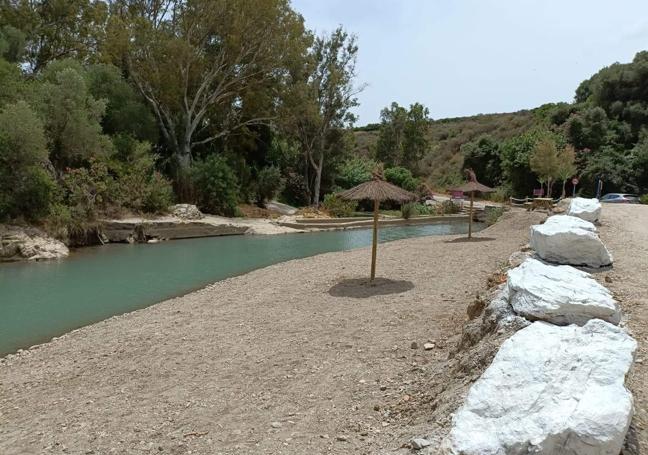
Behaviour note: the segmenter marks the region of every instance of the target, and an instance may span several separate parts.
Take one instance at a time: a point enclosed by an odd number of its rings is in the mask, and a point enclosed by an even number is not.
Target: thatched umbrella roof
[[[494,189],[475,181],[466,182],[466,183],[450,190],[454,191],[471,192],[479,192],[486,193],[493,192],[496,190]]]
[[[390,183],[375,177],[374,180],[368,181],[348,190],[338,193],[339,197],[350,200],[364,200],[385,201],[390,200],[398,202],[407,202],[417,199],[416,195]]]

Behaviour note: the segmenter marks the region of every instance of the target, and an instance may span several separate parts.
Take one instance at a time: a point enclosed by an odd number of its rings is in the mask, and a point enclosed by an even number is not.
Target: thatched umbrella
[[[482,184],[477,181],[475,173],[472,169],[466,169],[467,175],[468,173],[469,181],[462,185],[458,187],[450,189],[453,191],[469,192],[470,194],[469,226],[468,238],[472,237],[473,208],[474,196],[475,192],[487,193],[496,191],[494,189]]]
[[[380,167],[374,171],[372,180],[361,184],[355,187],[338,194],[339,197],[349,200],[374,200],[373,227],[372,256],[370,280],[374,280],[375,276],[379,209],[380,202],[390,200],[402,203],[414,200],[416,199],[416,195],[385,181]]]

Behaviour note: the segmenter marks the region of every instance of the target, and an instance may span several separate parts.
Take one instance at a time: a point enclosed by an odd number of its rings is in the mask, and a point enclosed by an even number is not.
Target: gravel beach
[[[369,268],[369,249],[333,253],[282,263],[210,285],[202,290],[71,332],[51,342],[0,360],[0,454],[152,454],[233,454],[394,453],[414,435],[423,434],[430,425],[428,403],[422,399],[430,376],[439,374],[460,335],[467,307],[486,287],[487,279],[517,250],[528,241],[528,226],[542,221],[546,215],[513,210],[505,215],[497,224],[479,233],[477,242],[460,241],[456,236],[437,236],[404,240],[379,245],[378,284],[372,288],[363,284]],[[622,244],[611,239],[617,217],[606,205],[603,234],[620,266],[611,273],[615,293],[625,289],[625,270],[635,268]],[[633,256],[643,262],[633,283],[632,299],[635,310],[625,308],[633,327],[643,331],[638,317],[645,317],[645,280],[646,254]],[[638,370],[632,377],[638,404],[645,403],[645,370]],[[645,343],[642,337],[640,356],[645,356]]]

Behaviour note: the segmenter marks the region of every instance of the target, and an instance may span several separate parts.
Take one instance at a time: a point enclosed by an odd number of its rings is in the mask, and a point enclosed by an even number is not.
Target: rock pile
[[[461,343],[473,344],[482,334],[478,331],[502,330],[507,324],[519,330],[503,343],[489,367],[472,386],[463,405],[454,415],[452,430],[443,445],[444,453],[456,455],[513,455],[530,453],[551,455],[617,455],[620,451],[633,414],[633,399],[625,384],[625,377],[632,365],[637,344],[619,325],[621,315],[617,303],[609,291],[587,273],[565,264],[599,267],[612,264],[612,258],[598,237],[596,227],[589,221],[569,215],[551,216],[544,224],[531,227],[531,245],[539,258],[564,265],[552,265],[532,257],[517,254],[501,291],[484,309],[481,325],[469,324],[473,333],[465,332]],[[598,202],[579,202],[570,207],[595,207]],[[588,217],[598,220],[599,212]]]
[[[192,204],[177,204],[169,207],[169,211],[172,215],[185,220],[195,220],[202,219],[204,216],[200,210],[196,206]]]

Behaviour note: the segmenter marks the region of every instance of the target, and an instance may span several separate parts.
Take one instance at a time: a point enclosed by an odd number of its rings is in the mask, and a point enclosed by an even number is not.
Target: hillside
[[[431,121],[428,136],[431,144],[430,151],[422,161],[424,174],[433,185],[444,186],[460,178],[463,157],[460,151],[462,145],[477,139],[481,136],[488,135],[498,141],[504,140],[522,134],[535,124],[536,118],[533,110],[525,110],[512,113],[482,114],[471,116],[435,120]],[[354,129],[355,145],[355,153],[360,156],[371,157],[379,136],[379,124],[372,124]]]

